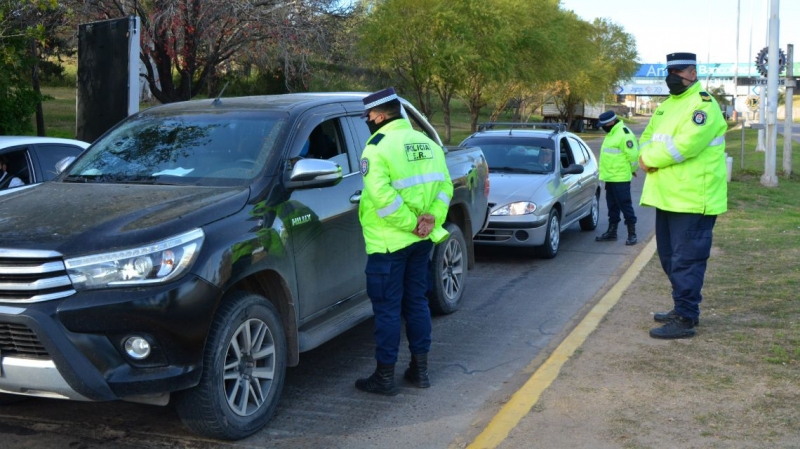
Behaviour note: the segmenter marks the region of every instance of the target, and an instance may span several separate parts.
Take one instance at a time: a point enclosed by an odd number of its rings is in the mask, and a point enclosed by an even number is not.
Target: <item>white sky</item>
[[[739,9],[739,28],[738,63],[753,62],[759,51],[768,45],[769,11],[772,0],[561,0],[563,9],[572,10],[583,19],[591,22],[598,17],[605,18],[619,25],[635,38],[641,63],[665,63],[666,54],[676,52],[691,52],[697,54],[699,63],[737,63],[737,9]],[[779,47],[786,51],[787,44],[794,44],[794,62],[800,61],[800,0],[779,0]]]

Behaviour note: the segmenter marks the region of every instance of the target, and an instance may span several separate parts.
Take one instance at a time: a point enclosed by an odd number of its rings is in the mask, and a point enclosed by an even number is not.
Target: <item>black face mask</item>
[[[608,133],[612,130],[614,126],[613,124],[608,124],[610,125],[606,125],[602,126],[603,132],[604,130],[607,134]]]
[[[683,83],[683,80],[691,81],[684,78],[679,75],[674,73],[670,73],[666,78],[666,83],[672,95],[679,95],[687,90],[689,86],[685,86]]]
[[[371,134],[375,134],[383,125],[386,122],[382,122],[379,126],[379,124],[376,124],[374,120],[367,120],[366,123]]]

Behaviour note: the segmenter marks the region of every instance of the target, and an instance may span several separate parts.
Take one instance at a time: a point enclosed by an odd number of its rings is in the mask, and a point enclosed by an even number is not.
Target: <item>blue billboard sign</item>
[[[737,75],[735,68],[737,64],[731,63],[709,63],[697,65],[698,78],[711,78],[720,77],[731,78]],[[641,64],[633,77],[650,78],[665,78],[667,74],[666,69],[666,64]],[[738,76],[743,77],[753,76],[754,77],[761,77],[754,63],[740,63],[738,66]],[[800,63],[794,63],[794,73],[799,73]]]

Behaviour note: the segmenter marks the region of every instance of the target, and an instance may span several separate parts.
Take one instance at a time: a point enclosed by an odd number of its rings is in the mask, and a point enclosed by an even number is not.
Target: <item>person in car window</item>
[[[355,385],[359,390],[384,395],[394,395],[398,393],[394,380],[394,372],[398,354],[403,318],[405,322],[411,362],[403,377],[418,388],[430,387],[427,359],[431,342],[431,317],[426,294],[428,287],[429,257],[434,244],[446,240],[448,233],[443,226],[453,192],[453,186],[446,163],[443,149],[426,135],[413,129],[408,119],[402,117],[402,106],[393,88],[388,88],[364,97],[365,111],[363,115],[372,134],[362,154],[360,165],[364,186],[359,206],[359,215],[368,255],[366,268],[367,290],[374,312],[374,326],[376,369],[371,376],[357,380]]]
[[[0,189],[10,188],[17,187],[25,185],[23,181],[19,178],[12,175],[9,171],[7,157],[0,155]]]
[[[656,110],[641,137],[639,164],[646,174],[640,205],[656,208],[656,239],[658,255],[663,269],[671,283],[674,308],[668,312],[656,313],[653,319],[665,325],[650,330],[650,337],[666,339],[689,338],[695,335],[695,326],[699,323],[701,291],[712,244],[712,232],[718,215],[727,211],[727,171],[725,157],[725,136],[727,124],[715,99],[703,90],[697,78],[696,55],[692,53],[672,53],[667,56],[667,85],[671,94]]]
[[[629,234],[625,245],[633,245],[638,242],[635,227],[637,220],[634,212],[631,195],[631,180],[638,168],[638,146],[636,138],[632,131],[619,119],[613,111],[606,111],[599,116],[598,122],[607,134],[601,146],[599,161],[599,179],[605,182],[606,199],[609,225],[608,230],[600,236],[596,237],[596,241],[616,241],[621,211]]]

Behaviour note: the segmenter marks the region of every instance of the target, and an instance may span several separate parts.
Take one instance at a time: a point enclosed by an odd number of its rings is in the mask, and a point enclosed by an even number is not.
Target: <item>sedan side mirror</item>
[[[66,170],[76,158],[75,156],[68,156],[58,161],[55,166],[56,174],[59,174]]]
[[[570,174],[581,174],[584,172],[584,168],[582,165],[576,164],[571,164],[567,167],[561,169],[561,174],[562,176]]]

